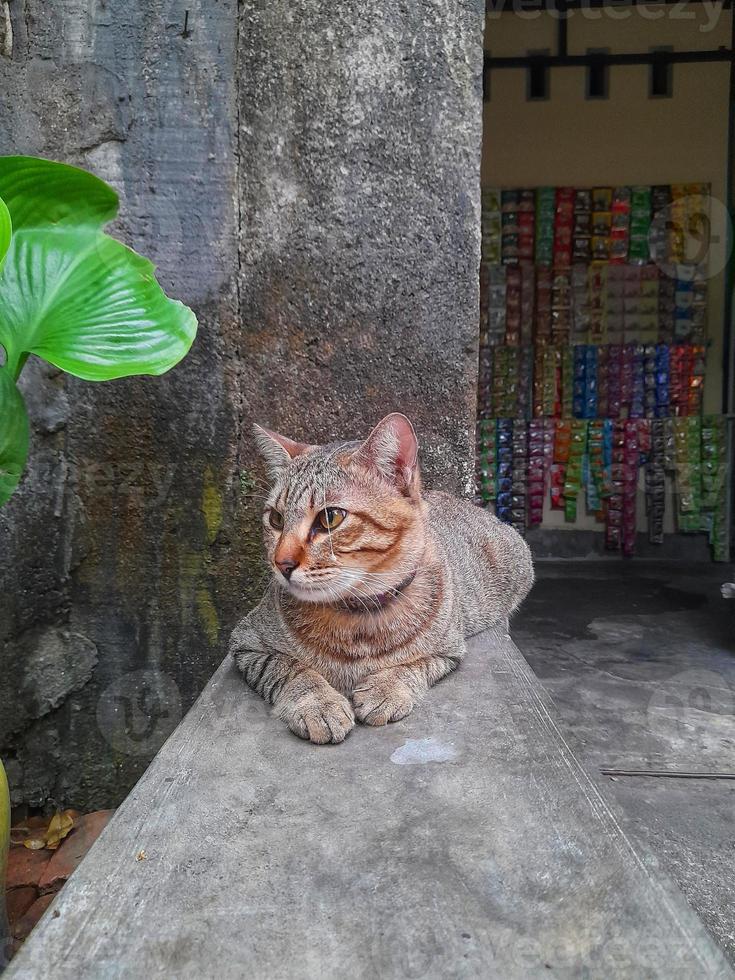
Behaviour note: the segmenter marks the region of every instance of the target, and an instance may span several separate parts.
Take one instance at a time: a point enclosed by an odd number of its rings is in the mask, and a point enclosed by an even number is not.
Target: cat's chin
[[[329,604],[338,601],[342,598],[341,594],[334,589],[326,589],[318,587],[304,587],[292,582],[287,582],[279,581],[280,586],[293,597],[304,602],[323,604]]]

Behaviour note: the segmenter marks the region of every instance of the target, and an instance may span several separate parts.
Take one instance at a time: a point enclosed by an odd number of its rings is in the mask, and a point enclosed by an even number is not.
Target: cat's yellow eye
[[[282,514],[274,509],[270,509],[269,520],[271,527],[277,530],[282,530],[284,522]]]
[[[347,516],[346,511],[340,508],[326,508],[318,514],[317,521],[320,527],[325,530],[333,530],[341,524]]]

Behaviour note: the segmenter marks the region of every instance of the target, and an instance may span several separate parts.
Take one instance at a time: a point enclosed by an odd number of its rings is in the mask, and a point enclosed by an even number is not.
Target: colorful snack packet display
[[[654,417],[658,419],[666,418],[670,414],[669,397],[670,366],[669,349],[668,344],[658,344],[655,348],[655,402]]]
[[[495,349],[494,353],[492,387],[492,417],[497,419],[515,417],[516,411],[518,380],[518,353],[517,348],[503,346]]]
[[[631,196],[629,187],[616,187],[612,195],[610,232],[609,239],[609,259],[610,263],[622,264],[627,262],[628,257],[630,229]]]
[[[602,419],[607,418],[609,414],[609,397],[610,387],[609,383],[610,375],[610,360],[609,353],[610,349],[608,345],[595,345],[597,352],[597,416]]]
[[[477,500],[486,505],[494,503],[502,517],[521,530],[542,522],[547,485],[554,508],[564,508],[567,521],[575,520],[579,489],[586,489],[586,509],[604,522],[607,546],[631,555],[636,539],[635,506],[640,466],[644,467],[649,540],[662,541],[667,482],[673,476],[677,494],[677,528],[682,531],[708,533],[714,554],[727,555],[726,503],[721,461],[725,456],[727,424],[718,416],[701,420],[707,317],[708,185],[690,184],[601,188],[483,189],[478,418],[486,429],[477,433]]]
[[[511,484],[511,509],[510,514],[512,526],[521,534],[525,534],[527,519],[527,486],[526,481],[528,450],[528,435],[527,424],[524,420],[515,419],[513,425],[512,445],[513,469]]]
[[[612,227],[612,190],[608,188],[595,188],[592,193],[592,223],[591,256],[593,262],[608,262],[610,258],[610,239]]]
[[[562,351],[557,347],[535,347],[533,374],[533,403],[532,408],[534,417],[556,418],[562,414],[561,385]]]
[[[707,330],[707,318],[708,286],[707,281],[699,269],[694,277],[691,316],[691,338],[693,342],[700,345],[704,344]]]
[[[668,227],[670,220],[671,196],[671,188],[667,185],[657,185],[651,188],[652,212],[652,219],[649,234],[649,253],[652,260],[660,266],[667,266],[671,260],[669,248],[669,236]]]
[[[506,268],[501,265],[484,266],[487,282],[487,328],[488,344],[492,346],[503,344],[505,340],[506,328]]]
[[[573,394],[572,413],[576,419],[584,418],[591,419],[596,418],[598,413],[597,361],[597,347],[593,345],[578,345],[573,348]]]
[[[531,415],[533,394],[532,381],[533,357],[532,347],[524,348],[501,346],[492,349],[491,374],[489,385],[483,373],[483,385],[481,391],[481,414],[486,417],[499,418],[525,418]],[[481,358],[481,366],[484,371],[484,366]]]
[[[528,424],[528,458],[526,475],[528,526],[540,525],[542,521],[547,471],[547,464],[545,452],[544,431],[544,419],[533,419]]]
[[[701,439],[702,494],[702,508],[707,512],[707,530],[714,561],[729,561],[729,547],[727,519],[727,422],[724,417],[708,415],[702,418]]]
[[[505,325],[505,345],[517,347],[521,344],[521,282],[522,276],[521,267],[517,265],[506,268],[506,302]]]
[[[660,269],[658,283],[658,306],[659,340],[665,343],[674,343],[674,335],[676,281]]]
[[[590,334],[591,318],[589,284],[589,269],[587,265],[576,264],[572,266],[571,279],[571,302],[572,306],[571,325],[571,339],[573,343],[585,344],[590,342]]]
[[[665,455],[666,426],[663,420],[658,419],[651,422],[650,446],[645,474],[646,510],[648,521],[648,536],[651,544],[662,544],[664,536],[665,494],[666,489],[665,484],[666,454]]]
[[[496,264],[501,262],[501,204],[500,193],[498,189],[484,187],[481,192],[481,240],[482,262],[488,264]]]
[[[496,491],[496,421],[492,419],[483,419],[478,423],[477,432],[477,494],[482,505],[486,506],[495,501]]]
[[[520,235],[519,216],[520,190],[508,190],[504,189],[501,193],[501,225],[502,229],[501,250],[501,260],[504,265],[517,265],[520,260]]]
[[[577,514],[577,499],[582,487],[583,463],[587,446],[587,425],[585,421],[575,419],[570,424],[569,454],[565,472],[563,489],[565,520],[569,522],[575,522]]]
[[[671,202],[669,210],[668,235],[668,261],[675,265],[686,263],[687,258],[688,214],[686,185],[671,185]]]
[[[673,419],[675,454],[676,491],[678,499],[677,528],[685,532],[699,531],[701,527],[702,477],[700,448],[701,440],[701,422],[699,418],[688,417]]]
[[[562,418],[571,418],[573,415],[574,391],[574,366],[573,349],[567,346],[561,347],[561,374]]]
[[[588,279],[589,334],[589,343],[600,344],[607,342],[606,328],[607,280],[607,266],[600,264],[589,266]]]
[[[506,523],[512,523],[513,449],[513,432],[514,426],[513,419],[497,419],[496,432],[496,513],[497,518]]]
[[[642,418],[644,414],[644,366],[645,348],[639,344],[625,345],[632,353],[632,373],[631,384],[628,402],[628,417],[635,419]]]
[[[515,418],[526,419],[531,418],[533,407],[533,380],[534,352],[532,346],[524,346],[519,349],[518,366],[518,383]]]
[[[534,261],[535,251],[535,190],[524,189],[519,192],[518,213],[518,246],[519,262],[528,265],[532,265]]]
[[[521,307],[520,342],[522,347],[531,346],[533,342],[536,292],[536,276],[535,267],[531,264],[522,264],[520,268],[521,272]]]
[[[619,419],[623,408],[623,367],[626,362],[623,357],[623,349],[620,344],[609,344],[607,350],[607,417],[613,419]]]
[[[704,390],[706,349],[702,346],[692,345],[690,349],[688,384],[688,412],[689,416],[700,414],[702,407],[702,402]]]
[[[651,225],[652,195],[650,187],[637,186],[631,188],[630,237],[628,256],[630,262],[637,263],[646,263],[650,260],[649,239]]]
[[[556,189],[552,187],[542,187],[537,189],[536,194],[535,245],[535,259],[536,265],[550,268],[553,262],[555,218],[556,210]]]
[[[572,311],[571,274],[567,271],[559,271],[555,269],[552,282],[552,297],[551,320],[552,344],[561,345],[570,343]]]
[[[560,187],[556,191],[553,251],[553,266],[555,270],[568,270],[572,264],[575,192],[574,188]]]
[[[493,376],[494,348],[481,345],[479,353],[478,376],[478,415],[480,419],[490,419],[493,415],[493,405],[492,401],[493,387]]]
[[[621,548],[624,556],[631,556],[635,553],[636,533],[636,502],[638,471],[640,460],[640,448],[639,441],[640,425],[634,421],[630,420],[624,423],[624,437],[622,479],[623,484],[621,524]]]
[[[626,267],[617,265],[608,265],[605,286],[603,329],[605,340],[610,343],[623,343],[625,339],[625,309]]]
[[[675,343],[683,343],[691,340],[693,331],[694,285],[694,278],[695,272],[694,267],[680,263],[677,267],[677,277],[675,281],[673,337]]]
[[[573,218],[572,247],[572,263],[587,265],[591,260],[592,207],[592,198],[591,191],[587,189],[577,189],[575,192]]]
[[[624,454],[625,436],[624,421],[614,421],[611,436],[611,457],[609,491],[605,509],[605,545],[607,549],[620,551],[622,543],[624,472]]]
[[[607,495],[606,478],[606,469],[609,469],[610,461],[606,461],[605,455],[606,445],[606,430],[612,428],[612,422],[608,420],[598,420],[589,422],[588,429],[588,438],[587,471],[585,480],[588,512],[595,514],[597,521],[604,521],[603,499]]]
[[[536,297],[534,315],[534,343],[539,346],[543,346],[552,342],[552,304],[553,274],[550,268],[536,266],[536,282],[535,289]]]
[[[659,338],[660,325],[659,320],[659,269],[654,265],[642,265],[637,268],[636,280],[637,284],[636,301],[631,310],[626,306],[626,338],[631,337],[634,329],[638,331],[636,338],[645,343],[656,343]]]
[[[550,468],[551,488],[551,506],[555,509],[560,509],[564,507],[564,494],[565,474],[570,455],[572,424],[570,420],[560,420],[556,422],[554,443],[553,460]]]

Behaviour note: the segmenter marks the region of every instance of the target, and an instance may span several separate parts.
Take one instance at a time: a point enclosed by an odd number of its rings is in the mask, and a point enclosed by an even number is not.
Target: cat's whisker
[[[383,589],[383,593],[386,593],[396,598],[400,597],[417,612],[421,612],[421,608],[412,597],[407,595],[402,591],[393,586],[389,586],[385,587],[385,583],[379,582]],[[377,575],[380,573],[358,573],[344,568],[342,573],[351,577],[353,581],[358,581],[363,584],[362,578],[373,575]],[[365,598],[374,601],[379,606],[376,596],[371,596],[360,593]]]
[[[366,595],[359,593],[353,588],[347,585],[346,590],[369,612],[376,612],[381,610],[381,605],[377,598],[377,597]],[[370,608],[365,604],[367,603],[371,604],[374,608]]]

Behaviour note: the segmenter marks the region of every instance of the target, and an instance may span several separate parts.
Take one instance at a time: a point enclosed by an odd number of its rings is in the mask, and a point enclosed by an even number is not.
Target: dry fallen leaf
[[[136,856],[136,861],[140,862],[141,861],[145,860],[147,857],[145,850],[140,850]]]
[[[74,825],[73,819],[71,815],[67,810],[63,812],[57,812],[51,819],[46,835],[46,848],[53,850],[57,849],[62,839],[67,835]]]
[[[74,825],[74,820],[78,813],[74,809],[56,812],[41,833],[36,832],[22,841],[25,847],[32,850],[37,850],[45,847],[50,850],[56,850],[61,842],[68,834]],[[39,830],[37,818],[31,818],[27,823],[30,829],[32,819],[35,824],[33,831]],[[16,829],[20,832],[25,829],[21,827]],[[45,823],[40,826],[45,827]]]

